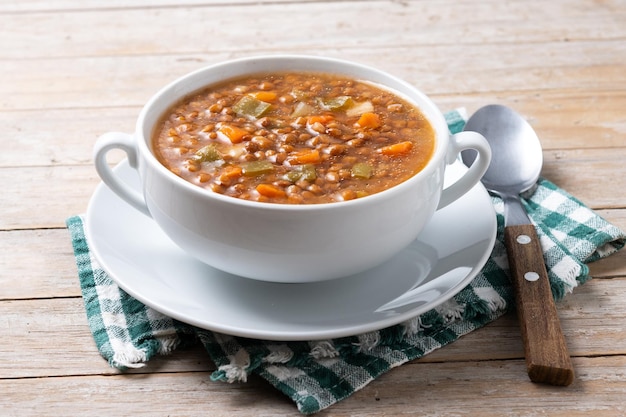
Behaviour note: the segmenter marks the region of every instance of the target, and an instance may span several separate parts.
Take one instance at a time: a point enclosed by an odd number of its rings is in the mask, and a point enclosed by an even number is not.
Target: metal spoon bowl
[[[543,163],[542,149],[536,133],[526,120],[513,110],[505,106],[499,105],[489,105],[478,110],[466,123],[465,130],[480,132],[486,137],[491,146],[493,158],[487,171],[483,176],[482,181],[486,188],[516,195],[531,189],[539,178]],[[464,154],[464,162],[470,163],[469,158],[473,161],[475,153],[466,159]]]

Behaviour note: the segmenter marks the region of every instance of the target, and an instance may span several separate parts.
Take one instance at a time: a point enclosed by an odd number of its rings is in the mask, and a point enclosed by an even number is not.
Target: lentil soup
[[[405,181],[423,169],[433,154],[435,146],[435,131],[420,110],[395,94],[366,82],[330,74],[299,72],[254,75],[229,81],[208,87],[187,97],[169,109],[162,118],[153,135],[153,151],[161,163],[175,174],[194,184],[224,195],[250,200],[275,203],[309,204],[345,201],[377,193]]]

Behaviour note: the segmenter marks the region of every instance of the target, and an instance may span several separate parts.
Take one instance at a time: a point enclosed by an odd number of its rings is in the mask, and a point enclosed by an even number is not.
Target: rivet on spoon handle
[[[547,273],[539,240],[532,224],[506,226],[504,236],[516,297],[518,314],[525,352],[527,370],[531,381],[563,386],[570,385],[574,379],[574,371],[560,324]]]

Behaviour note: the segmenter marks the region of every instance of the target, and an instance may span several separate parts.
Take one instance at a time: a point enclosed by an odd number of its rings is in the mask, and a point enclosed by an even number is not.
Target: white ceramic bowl
[[[475,185],[488,167],[491,154],[486,140],[477,133],[467,132],[450,135],[443,115],[425,95],[409,84],[391,75],[361,64],[321,57],[280,55],[248,58],[226,62],[204,68],[180,78],[162,89],[146,104],[138,117],[135,134],[111,132],[99,137],[94,150],[95,166],[103,181],[124,200],[153,219],[176,244],[191,255],[214,267],[237,275],[260,280],[290,283],[320,281],[356,274],[384,262],[412,242],[437,209],[457,199]],[[294,205],[247,201],[217,194],[192,184],[170,172],[156,159],[151,150],[152,131],[163,112],[182,97],[202,88],[232,78],[267,71],[310,71],[340,74],[373,82],[394,92],[415,105],[426,115],[436,131],[436,147],[433,157],[423,170],[408,180],[385,191],[359,199],[338,203]],[[138,194],[119,180],[106,162],[106,153],[113,148],[123,149],[127,153],[130,165],[138,171],[142,184],[143,195]],[[456,159],[460,151],[470,148],[479,152],[475,163],[461,179],[442,191],[445,167]]]

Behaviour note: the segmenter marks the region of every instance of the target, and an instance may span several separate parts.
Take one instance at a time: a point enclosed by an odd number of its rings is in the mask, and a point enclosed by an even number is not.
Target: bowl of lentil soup
[[[246,58],[213,65],[180,78],[158,92],[141,110],[134,135],[112,132],[100,136],[94,150],[96,168],[104,183],[129,204],[152,218],[177,245],[196,258],[219,269],[248,278],[278,282],[311,282],[353,275],[386,261],[413,241],[436,210],[456,200],[477,183],[489,164],[490,150],[483,136],[469,131],[451,136],[441,112],[425,95],[411,85],[387,73],[357,63],[321,57],[284,55]],[[115,147],[126,151],[130,165],[138,171],[143,191],[140,195],[118,180],[106,162],[106,154]],[[443,190],[444,170],[463,149],[475,149],[479,157],[462,178]]]

